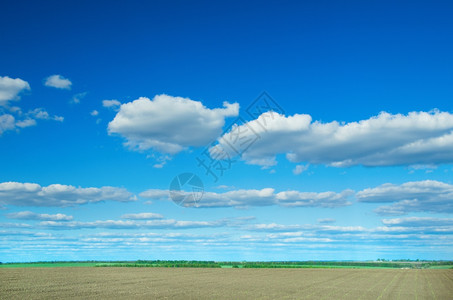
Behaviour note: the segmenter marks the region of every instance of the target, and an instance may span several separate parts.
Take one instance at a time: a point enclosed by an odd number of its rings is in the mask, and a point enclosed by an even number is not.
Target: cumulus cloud
[[[52,76],[47,77],[45,81],[44,85],[48,87],[52,87],[60,89],[71,89],[72,83],[69,79],[62,77],[64,76],[58,75],[50,75]]]
[[[275,113],[264,113],[256,119],[234,128],[220,138],[216,147],[221,149],[214,152],[222,151],[234,155],[241,152],[243,159],[252,164],[265,165],[275,164],[275,155],[280,154],[286,154],[287,159],[293,162],[306,162],[314,164],[324,164],[337,167],[345,167],[357,165],[370,166],[421,165],[434,165],[453,162],[453,114],[436,110],[429,112],[411,112],[406,115],[383,112],[376,116],[356,122],[344,123],[336,121],[325,123],[318,121],[313,122],[311,115],[297,114],[288,117]],[[248,140],[255,140],[252,145],[243,142]]]
[[[11,213],[7,214],[7,217],[11,219],[30,220],[51,221],[70,221],[74,219],[72,218],[74,217],[63,214],[59,214],[61,213],[50,215],[52,214],[40,214],[29,211],[23,211],[19,212]]]
[[[213,141],[220,135],[225,122],[225,117],[238,116],[239,106],[237,103],[231,104],[227,102],[223,103],[223,108],[208,109],[201,102],[192,100],[188,98],[176,97],[165,95],[157,95],[151,100],[147,98],[143,97],[131,102],[123,104],[113,120],[109,123],[108,128],[109,134],[118,134],[126,139],[125,145],[132,149],[140,151],[151,149],[161,153],[170,154],[175,154],[191,146],[197,147],[204,146]]]
[[[94,110],[91,112],[90,113],[91,116],[95,116],[99,115],[99,112],[96,110]]]
[[[117,100],[103,100],[102,103],[103,107],[108,108],[115,110],[118,110],[121,105],[121,102]]]
[[[154,213],[149,213],[149,212],[147,213],[128,214],[125,214],[120,217],[123,219],[137,220],[156,219],[161,219],[164,217],[160,214]]]
[[[260,190],[251,189],[247,190],[236,190],[223,193],[205,192],[203,197],[197,205],[199,207],[234,207],[238,208],[254,206],[264,206],[277,205],[287,207],[337,207],[346,206],[352,204],[348,201],[348,197],[354,193],[350,190],[341,191],[341,193],[331,192],[325,192],[317,193],[313,192],[285,191],[276,193],[274,189],[270,188],[265,188]],[[153,189],[141,193],[140,197],[149,198],[154,200],[169,199],[169,194],[167,190],[161,190]]]
[[[125,189],[121,188],[107,186],[99,188],[89,187],[91,188],[84,188],[67,185],[55,184],[43,187],[35,183],[4,182],[0,184],[0,204],[4,205],[27,206],[57,206],[61,207],[78,205],[103,201],[118,201],[122,202],[135,201],[137,198]]]
[[[19,78],[14,79],[7,76],[0,76],[0,106],[6,106],[9,101],[15,101],[20,100],[19,94],[23,91],[30,90],[30,85],[25,81]]]
[[[388,183],[374,188],[365,189],[357,193],[356,197],[360,202],[377,203],[394,203],[391,205],[381,206],[374,211],[382,215],[400,215],[412,212],[452,213],[453,213],[453,185],[437,181],[429,180],[422,181],[408,182],[400,185],[396,185]]]

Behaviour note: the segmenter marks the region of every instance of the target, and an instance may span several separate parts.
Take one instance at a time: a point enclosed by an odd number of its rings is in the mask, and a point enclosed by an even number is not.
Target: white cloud
[[[296,165],[296,166],[293,170],[293,174],[296,175],[298,175],[302,173],[307,170],[308,170],[309,166],[309,164],[305,165]]]
[[[181,221],[170,219],[163,220],[152,220],[148,221],[126,220],[127,221],[119,220],[101,220],[90,222],[84,222],[76,221],[66,222],[46,221],[40,222],[38,226],[41,228],[54,229],[74,229],[72,230],[88,228],[89,229],[105,228],[110,229],[136,229],[140,228],[144,229],[148,228],[165,229],[182,229],[201,228],[220,227],[226,225],[226,221],[222,220],[210,221]]]
[[[4,132],[9,130],[13,130],[15,127],[15,119],[13,115],[7,114],[2,114],[4,115],[0,115],[0,135]]]
[[[30,220],[51,221],[71,221],[74,217],[63,214],[59,214],[61,213],[51,215],[49,214],[39,214],[29,211],[23,211],[19,212],[11,213],[7,214],[7,217],[11,219]]]
[[[344,124],[336,121],[325,123],[317,121],[313,123],[311,116],[303,114],[296,114],[288,117],[275,113],[264,113],[257,119],[249,122],[236,128],[219,139],[218,151],[223,151],[233,155],[232,146],[242,154],[242,158],[251,163],[262,165],[270,165],[275,164],[275,155],[284,153],[291,162],[306,162],[314,164],[325,164],[337,167],[346,167],[355,165],[374,166],[415,165],[435,165],[453,162],[453,113],[434,111],[429,112],[412,112],[406,115],[398,114],[393,115],[383,112],[376,116],[369,119]],[[249,148],[244,148],[250,144],[240,145],[243,141],[256,140]],[[241,131],[241,139],[237,138],[237,133]]]
[[[22,231],[12,231],[8,230],[8,231],[3,230],[1,231],[0,232],[0,236],[30,236],[38,238],[45,237],[50,237],[53,235],[46,233],[40,232]]]
[[[121,105],[121,102],[117,100],[103,100],[102,103],[103,107],[108,108],[115,110],[118,110]]]
[[[316,220],[319,222],[317,223],[326,224],[335,223],[336,221],[335,219],[331,218],[323,218],[325,219],[320,219]]]
[[[384,215],[400,215],[412,212],[453,213],[453,185],[437,181],[429,180],[422,181],[408,182],[400,185],[396,185],[388,183],[374,188],[364,189],[356,194],[357,201],[372,203],[393,203],[392,205],[382,206],[375,210],[376,213]]]
[[[347,198],[354,193],[350,190],[341,191],[341,193],[329,192],[316,193],[312,192],[286,191],[275,193],[275,190],[271,188],[265,188],[260,190],[236,190],[223,193],[205,192],[203,197],[197,205],[199,207],[234,207],[238,208],[254,206],[264,206],[277,205],[287,207],[337,207],[351,205]],[[155,200],[169,199],[169,194],[167,190],[154,190],[143,191],[140,195],[141,197],[148,198]]]
[[[27,119],[23,120],[16,122],[15,126],[19,127],[20,128],[25,128],[27,127],[36,126],[37,124],[36,120],[32,119]]]
[[[54,184],[42,188],[39,184],[33,183],[4,182],[0,184],[0,204],[6,205],[25,206],[57,206],[61,207],[78,205],[103,201],[118,201],[122,202],[135,201],[137,198],[125,189],[107,186],[99,188],[86,188],[76,187],[68,185]]]
[[[109,134],[119,134],[127,140],[125,145],[137,151],[152,149],[161,153],[171,154],[175,154],[191,146],[197,147],[204,146],[213,141],[220,135],[225,122],[225,117],[238,116],[239,106],[237,103],[232,104],[225,102],[223,104],[224,108],[208,109],[201,102],[181,97],[174,97],[166,95],[157,95],[151,100],[147,98],[143,97],[131,102],[123,104],[114,119],[109,123],[108,128]]]
[[[48,87],[52,87],[60,89],[71,89],[72,82],[68,79],[67,79],[60,75],[53,75],[46,78],[44,85]]]
[[[137,220],[156,219],[161,219],[164,217],[160,214],[154,213],[139,213],[135,214],[125,214],[120,217],[123,219]]]
[[[45,109],[41,108],[37,108],[33,110],[31,110],[26,114],[29,116],[35,119],[50,120],[58,121],[60,122],[64,121],[64,117],[58,116],[51,116]]]
[[[345,190],[339,193],[329,191],[318,193],[310,192],[288,191],[278,193],[276,195],[279,205],[283,206],[292,207],[298,207],[302,206],[313,207],[337,207],[351,205],[351,201],[350,203],[347,198],[353,194],[353,190]]]
[[[33,227],[29,224],[21,223],[0,223],[0,228],[9,228],[7,229],[16,228],[29,228]]]
[[[393,219],[387,219],[381,220],[385,225],[373,228],[368,228],[361,226],[343,226],[300,224],[282,224],[270,223],[246,225],[243,229],[255,232],[265,232],[266,236],[256,239],[262,241],[280,239],[284,242],[303,242],[307,241],[311,238],[329,239],[329,242],[334,242],[339,243],[343,242],[355,244],[357,243],[362,244],[364,239],[371,244],[377,241],[383,242],[387,245],[394,243],[399,246],[403,239],[408,246],[408,243],[424,245],[429,241],[433,242],[446,244],[451,246],[453,229],[453,219],[429,218],[425,218],[411,217],[413,218]],[[304,239],[298,239],[298,237],[304,237]]]
[[[81,100],[82,99],[89,93],[87,92],[80,92],[82,93],[78,93],[73,96],[71,101],[69,102],[75,104],[79,104]]]
[[[14,79],[7,76],[0,76],[0,106],[6,106],[9,101],[16,101],[20,99],[19,94],[20,93],[25,90],[30,90],[30,85],[25,81],[19,78]]]
[[[453,218],[441,218],[421,217],[408,217],[404,218],[382,219],[383,224],[390,226],[413,227],[430,227],[430,226],[434,227],[453,226]]]
[[[51,116],[48,112],[41,108],[36,108],[38,109],[31,110],[24,114],[21,110],[14,110],[18,115],[18,117],[25,118],[21,120],[17,120],[13,115],[7,114],[0,115],[0,136],[4,132],[8,130],[12,130],[20,128],[24,128],[34,126],[38,125],[37,124],[36,120],[40,119],[45,120],[52,120],[61,122],[65,119],[60,116]]]
[[[13,79],[7,76],[3,77],[0,76],[0,107],[4,105],[11,114],[3,113],[3,110],[0,110],[0,135],[5,131],[34,126],[37,124],[36,120],[40,119],[61,121],[65,118],[58,116],[50,116],[49,113],[42,108],[38,108],[30,111],[24,114],[21,108],[17,106],[9,107],[7,102],[20,100],[19,93],[25,90],[30,90],[29,83],[19,78]]]
[[[93,110],[90,114],[91,116],[95,116],[99,115],[99,112],[97,110]]]
[[[151,157],[155,159],[156,163],[156,164],[153,165],[153,167],[159,169],[164,167],[168,161],[172,160],[172,157],[168,155],[156,155],[152,154],[148,156],[147,157],[147,158],[151,158]]]

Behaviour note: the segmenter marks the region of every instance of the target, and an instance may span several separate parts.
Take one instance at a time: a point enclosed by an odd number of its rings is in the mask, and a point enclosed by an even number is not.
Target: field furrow
[[[453,299],[453,288],[450,280],[453,270],[345,269],[228,269],[214,268],[210,269],[196,268],[117,268],[113,267],[97,268],[90,267],[70,268],[63,267],[59,268],[8,268],[0,269],[0,299],[52,299],[56,298],[89,299],[109,298],[122,299],[275,299],[410,299]]]

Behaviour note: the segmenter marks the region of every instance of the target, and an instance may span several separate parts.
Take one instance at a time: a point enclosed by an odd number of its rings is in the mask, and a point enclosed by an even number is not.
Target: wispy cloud
[[[82,93],[78,93],[73,96],[71,101],[69,102],[75,104],[79,104],[84,97],[89,93],[87,92],[80,92]]]
[[[120,217],[123,219],[137,220],[156,219],[162,219],[163,217],[163,215],[155,213],[144,212],[144,213],[129,214],[125,214]]]
[[[121,220],[101,220],[90,222],[85,222],[75,221],[67,222],[45,221],[39,223],[38,226],[40,228],[60,230],[94,229],[102,228],[107,229],[151,229],[149,228],[158,229],[185,229],[217,227],[221,227],[226,225],[226,220],[208,221],[180,221],[172,219],[166,219],[164,220],[155,220],[145,221],[129,220],[125,221]]]
[[[63,214],[57,213],[59,214],[40,214],[29,211],[22,211],[20,212],[16,212],[7,214],[7,217],[11,219],[28,220],[52,221],[70,221],[74,219],[72,218],[74,217]]]

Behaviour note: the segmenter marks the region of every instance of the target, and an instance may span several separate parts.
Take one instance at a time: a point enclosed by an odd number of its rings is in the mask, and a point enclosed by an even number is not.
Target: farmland
[[[396,269],[308,268],[166,268],[159,267],[147,268],[103,267],[62,267],[52,268],[34,267],[32,268],[0,268],[0,298],[14,299],[33,298],[39,299],[58,298],[77,298],[81,299],[100,298],[164,298],[187,299],[248,299],[252,298],[267,299],[283,298],[292,299],[420,299],[453,299],[453,269]]]

